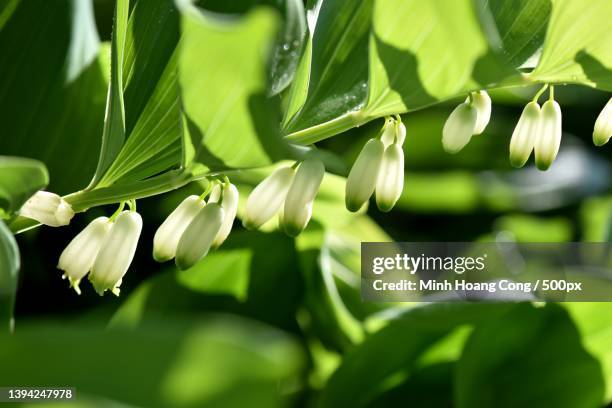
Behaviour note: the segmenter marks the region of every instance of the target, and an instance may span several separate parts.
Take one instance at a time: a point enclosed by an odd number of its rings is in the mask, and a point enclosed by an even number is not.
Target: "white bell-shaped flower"
[[[111,290],[115,295],[119,295],[119,286],[133,259],[142,229],[142,219],[140,215],[133,211],[122,211],[116,218],[94,262],[89,278],[96,291],[101,295],[107,290]]]
[[[204,206],[189,225],[181,237],[178,244],[175,261],[177,266],[181,269],[187,269],[194,265],[208,253],[223,223],[224,211],[221,205],[217,203],[209,203]]]
[[[596,146],[602,146],[607,143],[612,136],[612,97],[604,107],[601,112],[598,116],[595,123],[593,135],[593,141]]]
[[[20,216],[33,219],[45,225],[56,227],[67,225],[69,224],[74,215],[71,205],[58,195],[56,194],[44,191],[39,191],[32,196],[21,208],[18,212]]]
[[[239,198],[239,193],[236,187],[233,184],[227,183],[223,185],[222,192],[222,201],[221,205],[224,213],[222,225],[214,239],[212,246],[214,248],[218,247],[226,240],[230,233],[236,216]]]
[[[293,236],[297,236],[306,226],[312,213],[312,204],[321,185],[325,172],[325,168],[322,162],[317,159],[307,159],[300,164],[297,171],[290,188],[287,194],[283,211],[282,222],[283,228],[288,235]],[[311,210],[304,210],[307,206]],[[305,213],[309,214],[305,219]]]
[[[379,171],[376,187],[376,202],[379,209],[384,212],[388,212],[392,209],[402,193],[404,181],[404,156],[403,151],[400,145],[396,143],[386,148],[382,160],[380,172]]]
[[[179,240],[187,227],[206,203],[196,195],[191,195],[182,201],[177,207],[166,219],[157,230],[154,236],[153,247],[153,256],[156,261],[161,262],[167,261],[175,257]]]
[[[406,136],[406,128],[403,122],[398,122],[397,125],[397,130],[396,141],[397,143],[400,147],[404,144]]]
[[[65,272],[63,277],[68,279],[71,285],[79,295],[81,292],[79,286],[81,279],[86,276],[91,269],[98,254],[111,228],[112,224],[107,217],[99,217],[94,220],[71,241],[61,254],[57,267]]]
[[[467,145],[474,133],[478,117],[478,110],[472,105],[466,102],[456,107],[454,111],[449,116],[444,126],[442,140],[443,148],[449,153],[457,153]]]
[[[477,111],[477,119],[473,135],[479,135],[484,131],[490,120],[492,104],[491,99],[487,92],[483,90],[475,92],[472,93],[473,105]]]
[[[346,182],[345,203],[348,210],[354,212],[358,211],[371,196],[375,189],[378,175],[384,151],[384,145],[382,141],[378,139],[370,139],[364,146],[352,167],[350,171]]]
[[[406,127],[402,122],[390,117],[388,117],[385,122],[382,133],[380,138],[386,148],[394,143],[398,143],[401,147],[405,141],[406,133]]]
[[[244,226],[249,229],[256,229],[277,214],[285,199],[296,171],[290,167],[283,167],[276,170],[254,188],[247,200],[243,223]]]
[[[536,138],[534,149],[535,159],[537,168],[541,170],[548,169],[556,157],[560,146],[562,131],[562,118],[560,106],[556,101],[549,99],[543,105],[541,111],[541,122],[538,134]]]
[[[522,167],[526,163],[534,148],[535,142],[540,130],[541,114],[540,105],[534,101],[526,105],[513,132],[510,143],[509,152],[510,163],[514,167]]]

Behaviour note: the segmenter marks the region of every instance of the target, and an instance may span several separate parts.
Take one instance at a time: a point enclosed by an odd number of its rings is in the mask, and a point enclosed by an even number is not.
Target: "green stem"
[[[126,201],[122,201],[116,211],[113,213],[109,219],[111,222],[115,220],[118,215],[122,212],[125,206]]]
[[[532,100],[532,102],[537,102],[540,97],[545,91],[548,87],[549,86],[548,84],[544,84],[542,88],[535,94]],[[552,90],[552,87],[551,88]]]
[[[163,193],[179,188],[196,179],[197,178],[182,170],[174,170],[146,180],[123,184],[91,190],[85,190],[68,195],[64,198],[72,205],[74,212],[82,212],[92,207],[110,204],[135,199],[139,199]]]
[[[553,101],[554,99],[554,87],[552,84],[550,87],[549,98],[549,100]]]
[[[352,111],[327,122],[285,135],[285,138],[289,141],[296,144],[309,145],[328,138],[345,131],[364,124],[372,118],[366,118],[361,111]]]

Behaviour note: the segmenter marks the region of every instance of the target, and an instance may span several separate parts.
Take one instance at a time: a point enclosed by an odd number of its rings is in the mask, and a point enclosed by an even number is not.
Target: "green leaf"
[[[604,394],[604,385],[599,362],[585,350],[581,343],[580,335],[565,310],[553,304],[549,304],[544,307],[536,308],[529,304],[521,304],[502,317],[477,326],[466,343],[463,354],[457,365],[455,376],[456,403],[458,407],[508,407],[527,406],[550,407],[570,407],[575,408],[601,406]]]
[[[4,363],[0,374],[0,382],[22,387],[33,384],[59,387],[69,384],[83,394],[102,397],[132,405],[154,407],[200,407],[283,406],[287,397],[287,388],[297,382],[303,365],[303,357],[300,347],[284,333],[255,322],[226,315],[189,321],[177,319],[160,321],[132,330],[103,330],[81,325],[42,323],[21,325],[15,335],[0,337],[0,357]],[[138,386],[125,386],[136,381]]]
[[[44,164],[36,160],[14,157],[0,156],[0,219],[9,216],[18,210],[33,194],[47,185],[49,180],[48,174]]]
[[[585,84],[612,92],[612,50],[610,46],[612,42],[612,23],[610,17],[612,13],[612,2],[605,0],[593,0],[586,2],[567,0],[552,0],[552,12],[539,64],[529,76],[534,79],[547,82],[576,83]]]
[[[179,93],[177,81],[177,53],[176,49],[179,38],[179,23],[178,12],[171,0],[156,0],[135,2],[130,12],[128,21],[124,15],[122,24],[128,24],[124,34],[120,29],[120,24],[115,23],[116,39],[125,36],[124,52],[117,54],[113,63],[120,78],[111,85],[111,97],[116,88],[116,105],[124,99],[125,121],[125,144],[118,130],[104,135],[109,144],[114,140],[119,144],[120,150],[108,156],[109,165],[94,183],[97,188],[140,180],[159,174],[168,169],[179,166],[181,158],[181,135]],[[106,125],[111,126],[114,118],[110,115]],[[121,120],[120,115],[115,117],[118,127]]]
[[[366,338],[364,342],[347,353],[342,363],[330,379],[321,396],[321,407],[354,406],[364,406],[380,392],[389,378],[401,371],[410,371],[419,356],[427,349],[454,329],[460,326],[476,324],[489,319],[495,319],[513,306],[501,303],[484,305],[472,304],[447,304],[442,303],[416,307],[406,311],[377,332]]]
[[[286,155],[286,147],[278,135],[279,108],[278,101],[266,97],[267,79],[265,68],[267,64],[266,56],[276,34],[277,18],[271,10],[257,7],[237,21],[228,21],[213,17],[188,4],[184,4],[181,9],[182,39],[179,56],[179,80],[185,117],[184,164],[196,173],[236,168],[244,168],[267,165]]]
[[[478,16],[471,0],[459,0],[449,3],[396,0],[376,3],[373,20],[373,34],[370,41],[370,73],[368,98],[364,111],[367,115],[376,117],[416,109],[452,97],[468,90],[496,83],[513,74],[513,70],[503,69],[493,53],[489,51],[489,43],[481,28]],[[482,73],[486,64],[486,78]]]
[[[12,332],[14,325],[13,313],[18,279],[18,274],[20,267],[20,259],[18,247],[12,234],[3,221],[0,220],[0,326],[0,333],[7,332]]]
[[[51,176],[49,190],[61,194],[69,193],[84,187],[92,177],[96,164],[94,159],[98,153],[103,122],[106,85],[101,63],[98,59],[99,45],[95,27],[91,0],[59,0],[51,3],[31,1],[11,2],[8,8],[12,11],[1,18],[8,18],[0,30],[0,99],[3,103],[0,113],[2,132],[0,139],[0,151],[4,155],[21,156],[40,160],[46,165]]]
[[[612,304],[601,302],[581,302],[579,303],[565,303],[564,305],[570,314],[580,333],[582,343],[586,349],[592,355],[597,358],[601,366],[606,384],[605,402],[612,402],[612,349],[609,347],[612,342],[612,323],[611,319],[612,313]]]
[[[291,84],[296,70],[300,60],[302,50],[306,36],[306,18],[304,8],[303,0],[285,0],[280,2],[283,8],[284,24],[282,28],[279,32],[279,37],[273,53],[270,65],[270,73],[271,79],[270,90],[270,94],[273,95],[280,93]]]
[[[96,171],[93,179],[90,185],[95,185],[112,163],[116,156],[119,152],[125,139],[125,117],[123,91],[123,74],[122,70],[129,9],[129,0],[117,0],[115,7],[113,29],[111,41],[111,51],[110,80],[106,105],[106,110],[99,159]]]
[[[372,0],[359,1],[355,2],[338,0],[328,0],[317,4],[311,12],[311,18],[317,22],[310,27],[312,37],[308,44],[303,58],[307,60],[300,65],[293,86],[289,103],[290,113],[303,103],[300,110],[294,115],[285,117],[285,133],[291,133],[332,119],[356,108],[363,103],[366,93],[367,67],[367,42],[371,24]],[[307,98],[303,100],[306,92]]]

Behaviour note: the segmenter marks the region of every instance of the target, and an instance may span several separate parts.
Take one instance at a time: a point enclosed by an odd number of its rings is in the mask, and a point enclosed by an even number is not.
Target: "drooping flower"
[[[283,167],[276,170],[254,188],[247,200],[243,224],[247,229],[256,229],[277,214],[285,200],[288,191],[290,187],[296,171],[291,167]]]
[[[239,193],[236,187],[230,183],[224,183],[222,190],[222,201],[221,205],[224,213],[222,225],[214,239],[212,246],[214,248],[218,247],[226,240],[230,233],[236,216],[238,205]]]
[[[478,118],[478,112],[475,106],[467,102],[464,102],[455,108],[455,109],[449,116],[443,128],[443,135],[442,140],[443,148],[448,152],[453,154],[459,152],[470,140],[475,131]]]
[[[534,146],[534,151],[537,169],[544,170],[548,169],[556,157],[560,146],[562,131],[562,118],[560,106],[555,100],[549,99],[543,105],[541,111],[541,120],[539,129]]]
[[[306,226],[312,213],[312,204],[319,189],[325,173],[325,168],[322,162],[316,159],[307,159],[300,164],[287,194],[285,201],[281,223],[286,233],[291,236],[297,236]]]
[[[112,224],[107,217],[99,217],[94,220],[73,239],[64,250],[59,259],[57,268],[64,271],[63,277],[68,279],[71,285],[79,295],[81,292],[79,286],[81,279],[86,276],[91,269],[98,254],[111,228]]]
[[[473,102],[473,106],[477,109],[477,119],[473,134],[478,135],[482,133],[485,129],[489,122],[491,114],[491,99],[487,92],[483,90],[475,92],[471,94]]]
[[[598,116],[595,123],[593,135],[593,141],[596,146],[602,146],[607,143],[612,136],[612,97],[604,107],[601,112]]]
[[[161,262],[167,261],[175,257],[178,244],[180,238],[190,223],[204,206],[205,202],[196,195],[191,195],[182,201],[172,213],[168,216],[155,233],[153,247],[153,256],[156,261]]]
[[[71,205],[58,195],[56,194],[44,191],[39,191],[32,196],[21,208],[18,213],[24,217],[33,219],[45,225],[56,227],[67,225],[69,224],[74,215]]]
[[[212,246],[214,241],[222,226],[224,217],[224,211],[221,205],[217,203],[208,203],[200,210],[196,216],[188,226],[180,238],[177,248],[175,261],[177,266],[181,269],[187,269],[194,265],[207,254]]]
[[[374,192],[378,176],[385,147],[383,142],[379,139],[370,139],[364,146],[352,167],[350,171],[346,182],[345,203],[348,210],[354,212],[358,211]]]
[[[539,104],[534,101],[526,105],[513,132],[510,143],[510,162],[513,167],[522,167],[528,160],[534,147],[537,136],[540,132],[541,116],[541,110]]]
[[[402,148],[398,143],[394,143],[385,149],[382,159],[381,166],[378,176],[376,186],[376,201],[378,208],[382,211],[387,212],[391,210],[399,198],[403,190],[404,178],[404,156]]]
[[[140,215],[134,211],[122,211],[116,218],[101,247],[92,267],[89,279],[97,292],[101,295],[107,290],[111,290],[115,295],[119,295],[119,286],[133,259],[142,227],[142,219]]]
[[[384,145],[386,147],[394,143],[397,136],[397,130],[396,121],[391,117],[386,118],[380,138]]]

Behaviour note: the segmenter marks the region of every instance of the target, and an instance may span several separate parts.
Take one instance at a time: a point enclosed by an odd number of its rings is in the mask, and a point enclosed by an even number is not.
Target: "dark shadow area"
[[[229,168],[224,161],[209,150],[205,143],[205,135],[200,130],[198,126],[189,116],[185,111],[184,116],[188,134],[195,151],[195,155],[194,160],[201,163],[205,163],[206,167],[217,170]]]
[[[281,160],[290,157],[289,146],[279,133],[280,114],[280,102],[279,98],[269,97],[263,93],[258,93],[249,96],[248,101],[248,105],[250,116],[252,120],[258,140],[266,154],[273,161]]]
[[[378,52],[378,55],[387,73],[390,88],[401,95],[403,102],[408,109],[414,109],[434,102],[437,100],[427,92],[419,79],[418,66],[418,60],[412,52],[399,49],[382,41],[378,36],[375,36],[376,47]]]
[[[612,70],[607,68],[585,50],[582,50],[576,54],[575,61],[580,64],[584,72],[588,79],[596,83],[598,87],[603,88],[608,90],[612,90]]]

